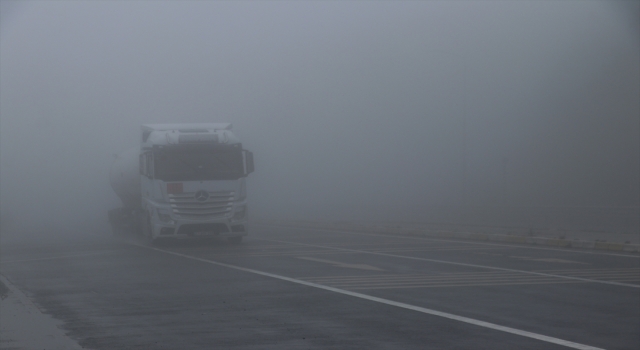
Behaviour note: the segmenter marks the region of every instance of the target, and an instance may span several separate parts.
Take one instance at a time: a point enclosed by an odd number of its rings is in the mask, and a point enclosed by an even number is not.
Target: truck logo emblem
[[[204,191],[205,190],[200,190],[195,193],[195,199],[199,201],[206,201],[209,197],[209,196],[208,192]]]

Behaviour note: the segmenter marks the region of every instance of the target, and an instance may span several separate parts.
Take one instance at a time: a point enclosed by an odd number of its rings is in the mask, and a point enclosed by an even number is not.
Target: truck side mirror
[[[249,151],[245,150],[244,149],[245,167],[245,176],[253,172],[254,172],[254,168],[253,153]]]
[[[148,152],[144,153],[140,153],[139,160],[140,174],[148,178],[153,179],[152,157],[152,154]]]
[[[149,152],[147,152],[146,155],[146,164],[147,168],[146,170],[146,174],[149,179],[154,179],[154,166],[153,153]]]

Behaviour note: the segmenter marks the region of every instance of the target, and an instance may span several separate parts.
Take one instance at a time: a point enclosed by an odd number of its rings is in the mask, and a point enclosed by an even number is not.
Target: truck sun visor
[[[218,143],[218,135],[211,133],[212,134],[207,133],[207,134],[196,133],[194,134],[183,134],[179,135],[178,140],[179,143]]]

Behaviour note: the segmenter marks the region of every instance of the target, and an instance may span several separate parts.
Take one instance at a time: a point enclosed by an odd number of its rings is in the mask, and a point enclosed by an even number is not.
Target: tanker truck
[[[239,244],[248,233],[248,211],[246,185],[246,178],[254,169],[252,152],[243,149],[239,140],[231,131],[232,125],[228,123],[199,123],[195,124],[150,124],[141,126],[141,145],[125,151],[117,155],[110,169],[110,184],[122,203],[122,207],[110,210],[108,214],[109,221],[115,234],[139,233],[149,242],[153,242],[160,238],[187,239],[198,237],[220,237]]]

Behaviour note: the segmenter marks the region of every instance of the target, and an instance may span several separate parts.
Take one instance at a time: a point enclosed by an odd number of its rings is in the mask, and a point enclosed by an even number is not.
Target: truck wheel
[[[242,242],[243,238],[242,236],[237,236],[235,237],[230,237],[228,238],[228,242],[232,244],[240,244]]]

